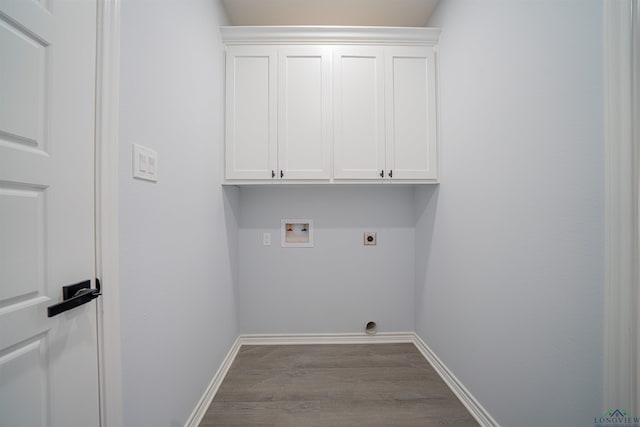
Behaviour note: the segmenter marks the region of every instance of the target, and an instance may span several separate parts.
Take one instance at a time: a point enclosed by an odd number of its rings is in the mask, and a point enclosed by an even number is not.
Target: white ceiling
[[[231,25],[335,25],[358,26],[404,26],[419,27],[426,26],[427,21],[439,0],[224,0],[224,5]]]

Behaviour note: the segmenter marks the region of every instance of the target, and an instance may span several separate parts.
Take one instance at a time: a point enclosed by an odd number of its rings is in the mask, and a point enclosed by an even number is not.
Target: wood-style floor
[[[199,426],[289,426],[293,427],[320,426],[334,427],[379,426],[454,426],[458,427],[479,426],[413,344],[366,344],[342,345],[298,345],[242,346],[228,373]]]

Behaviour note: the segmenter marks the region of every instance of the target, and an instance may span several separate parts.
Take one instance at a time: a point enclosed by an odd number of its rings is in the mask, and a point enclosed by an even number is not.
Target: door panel
[[[271,179],[273,171],[277,170],[277,117],[276,113],[277,103],[277,78],[276,73],[277,50],[272,47],[254,47],[235,46],[227,48],[226,59],[226,113],[226,179]]]
[[[380,179],[380,173],[385,167],[385,159],[383,53],[383,48],[355,46],[357,47],[339,47],[334,49],[334,176],[338,179]]]
[[[430,47],[387,47],[386,64],[387,129],[387,168],[393,171],[393,179],[437,179],[436,167],[435,84],[434,49]]]
[[[61,286],[95,278],[94,205],[94,159],[96,4],[94,0],[23,1],[0,0],[0,151],[0,426],[98,426],[98,388],[96,310],[94,302],[52,318],[48,318],[46,307],[61,301]]]
[[[7,248],[0,257],[0,304],[0,308],[6,307],[22,301],[26,301],[44,293],[44,239],[44,193],[43,189],[31,186],[12,186],[0,184],[0,240],[3,248]]]
[[[2,379],[5,385],[0,388],[0,409],[3,425],[10,426],[46,426],[49,414],[49,383],[46,373],[47,359],[47,337],[41,336],[16,346],[0,356],[0,370],[3,374]],[[16,410],[16,408],[23,408],[23,410]]]
[[[279,121],[278,134],[278,168],[283,171],[284,179],[330,179],[330,162],[329,153],[331,137],[330,132],[330,49],[323,47],[303,46],[282,48],[279,52],[279,99],[278,114]]]
[[[47,40],[29,32],[26,28],[14,22],[9,21],[6,17],[0,17],[0,43],[3,55],[3,74],[0,80],[0,92],[8,99],[21,101],[13,104],[6,102],[0,103],[0,139],[7,143],[23,144],[27,147],[43,149],[43,141],[46,79],[49,75]]]

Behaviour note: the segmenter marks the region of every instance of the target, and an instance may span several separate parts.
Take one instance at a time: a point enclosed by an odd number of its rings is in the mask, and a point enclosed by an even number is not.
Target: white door
[[[226,53],[226,102],[225,175],[227,179],[276,179],[277,161],[277,48],[268,46],[228,46]]]
[[[279,48],[278,123],[278,168],[284,179],[330,179],[330,145],[331,141],[330,88],[330,48],[313,46]]]
[[[381,179],[385,166],[384,82],[383,48],[364,46],[344,46],[334,48],[333,60],[334,92],[333,98],[334,116],[334,178],[339,179]]]
[[[436,127],[435,64],[434,66],[435,54],[433,47],[387,47],[385,60],[386,102],[387,164],[386,179],[437,179]]]
[[[94,117],[96,23],[96,0],[0,0],[0,425],[15,427],[88,427],[98,425],[98,389],[96,307],[95,300],[53,317],[47,317],[47,307],[62,301],[61,286],[95,278],[94,209]]]

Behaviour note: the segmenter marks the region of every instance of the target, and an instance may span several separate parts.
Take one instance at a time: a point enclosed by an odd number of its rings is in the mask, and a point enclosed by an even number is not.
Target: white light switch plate
[[[266,246],[270,246],[271,244],[271,233],[263,233],[263,245]]]
[[[150,181],[157,182],[158,160],[156,151],[149,148],[137,144],[133,144],[133,177]]]

